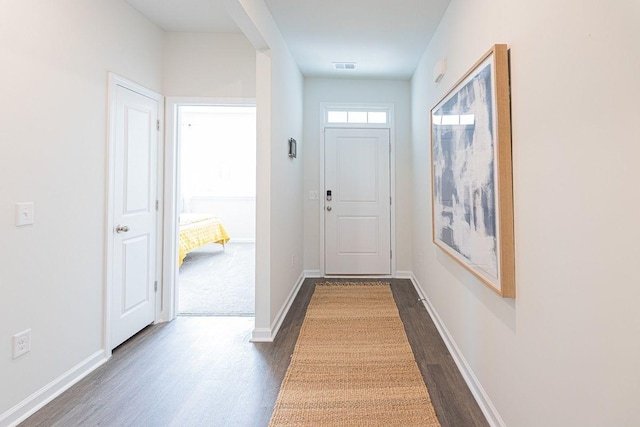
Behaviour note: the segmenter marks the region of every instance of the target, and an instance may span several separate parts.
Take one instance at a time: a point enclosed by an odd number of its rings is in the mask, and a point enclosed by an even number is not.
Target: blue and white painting
[[[497,232],[495,129],[495,109],[492,86],[493,78],[491,57],[484,62],[453,92],[432,110],[432,139],[434,240],[482,276],[493,282],[498,280],[499,263]]]

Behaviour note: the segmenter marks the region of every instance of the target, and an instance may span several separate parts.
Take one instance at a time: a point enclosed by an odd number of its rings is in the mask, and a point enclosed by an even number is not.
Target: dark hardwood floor
[[[24,426],[267,426],[303,320],[306,309],[318,279],[306,279],[274,342],[252,344],[249,340],[253,324],[253,318],[199,317],[180,317],[172,322],[148,327],[114,351],[113,356],[109,361],[22,423]],[[384,279],[390,283],[405,329],[431,397],[439,420],[443,427],[488,426],[487,422],[466,385],[447,349],[409,280]]]

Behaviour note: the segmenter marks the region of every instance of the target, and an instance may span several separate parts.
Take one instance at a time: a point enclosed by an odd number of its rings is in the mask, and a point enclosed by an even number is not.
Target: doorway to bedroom
[[[256,140],[256,105],[180,105],[177,112],[178,186],[177,208],[178,216],[178,253],[177,314],[195,316],[253,316],[255,309]]]

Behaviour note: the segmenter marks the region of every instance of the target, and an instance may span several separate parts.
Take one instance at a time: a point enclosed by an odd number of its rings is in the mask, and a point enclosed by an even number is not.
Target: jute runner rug
[[[281,387],[269,426],[439,426],[429,395],[413,355],[388,283],[327,283],[317,285],[309,305],[292,358]]]

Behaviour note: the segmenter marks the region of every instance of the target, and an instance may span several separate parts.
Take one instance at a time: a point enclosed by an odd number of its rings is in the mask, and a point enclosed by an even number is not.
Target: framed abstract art
[[[515,298],[515,268],[513,218],[513,199],[511,145],[509,64],[507,45],[497,44],[478,61],[431,110],[432,228],[434,243],[504,298]]]

